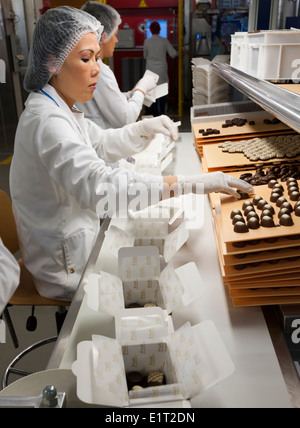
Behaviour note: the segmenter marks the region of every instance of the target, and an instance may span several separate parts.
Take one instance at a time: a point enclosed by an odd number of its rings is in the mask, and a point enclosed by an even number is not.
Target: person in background
[[[168,73],[167,55],[174,59],[178,54],[178,53],[172,45],[167,38],[164,38],[159,35],[161,30],[160,25],[156,20],[150,24],[150,29],[152,36],[144,41],[143,53],[146,61],[146,70],[149,70],[159,75],[158,85],[169,82]],[[163,96],[153,103],[150,109],[153,113],[154,117],[165,113],[165,109],[167,96]]]
[[[171,197],[171,190],[182,189],[187,183],[190,193],[199,182],[204,192],[222,191],[238,197],[235,187],[243,191],[250,191],[252,187],[243,181],[221,173],[201,174],[193,176],[154,176],[107,165],[144,150],[157,133],[162,133],[172,140],[177,140],[178,128],[168,116],[146,119],[126,125],[122,128],[103,130],[73,106],[77,102],[88,102],[93,96],[99,77],[99,41],[103,30],[100,22],[85,11],[68,6],[49,9],[38,21],[34,31],[24,83],[25,91],[30,92],[19,121],[15,138],[14,153],[10,170],[10,190],[22,257],[26,267],[32,274],[37,291],[43,296],[67,301],[72,299],[77,288],[99,231],[100,223],[99,218],[119,213],[118,201],[125,202],[124,210],[127,215],[127,198],[133,198],[143,190],[145,205],[158,203],[164,195]]]
[[[20,268],[18,263],[14,256],[10,252],[5,246],[1,238],[0,239],[0,317],[3,312],[8,302],[19,284],[20,276]]]
[[[78,108],[85,113],[85,117],[89,118],[99,125],[102,129],[113,128],[119,128],[125,125],[136,121],[141,113],[145,96],[148,92],[156,87],[156,83],[153,76],[145,76],[141,78],[134,88],[130,91],[126,93],[121,92],[114,74],[110,67],[102,62],[106,58],[111,58],[114,52],[115,46],[118,41],[117,36],[119,26],[121,23],[121,18],[118,12],[111,6],[94,1],[88,1],[83,5],[81,9],[95,17],[104,27],[100,42],[101,49],[100,54],[100,75],[97,86],[93,97],[89,102],[82,104],[77,104]]]

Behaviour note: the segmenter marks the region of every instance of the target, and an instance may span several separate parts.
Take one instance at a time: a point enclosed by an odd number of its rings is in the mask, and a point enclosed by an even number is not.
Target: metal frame
[[[253,101],[261,106],[265,110],[275,116],[287,125],[299,133],[300,133],[300,95],[294,93],[284,89],[277,85],[264,80],[260,80],[232,67],[226,63],[216,62],[212,66],[213,70],[222,77],[229,83],[237,89],[241,91]]]

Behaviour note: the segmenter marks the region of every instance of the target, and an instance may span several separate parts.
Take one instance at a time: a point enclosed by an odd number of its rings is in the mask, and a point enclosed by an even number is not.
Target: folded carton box
[[[134,222],[134,229],[132,233],[121,229],[116,226],[112,225],[106,233],[104,244],[109,251],[117,258],[119,251],[122,247],[143,246],[156,246],[166,262],[170,261],[171,259],[184,244],[188,239],[189,233],[183,221],[177,228],[170,232],[169,231],[168,217],[166,218],[158,218],[154,219],[150,218],[141,219],[137,218]]]
[[[120,310],[131,307],[136,304],[142,307],[151,304],[158,306],[164,310],[169,314],[175,310],[188,305],[198,298],[204,295],[206,290],[200,275],[199,271],[193,262],[188,263],[178,268],[174,269],[173,263],[169,262],[161,272],[160,271],[158,251],[156,247],[134,247],[120,249],[119,276],[102,271],[99,274],[93,273],[89,275],[88,282],[84,288],[87,295],[87,305],[92,309],[96,311],[103,311],[112,315],[116,316]]]
[[[72,366],[72,371],[77,377],[77,396],[84,402],[100,405],[117,407],[153,405],[157,406],[162,403],[176,401],[184,401],[195,397],[232,374],[234,370],[234,365],[214,324],[210,321],[206,321],[192,327],[188,322],[177,331],[170,334],[163,324],[163,318],[158,312],[145,315],[133,310],[129,318],[125,310],[119,313],[116,319],[116,339],[93,335],[92,340],[79,343],[77,349],[77,359]],[[135,390],[128,390],[127,380],[126,376],[132,371],[141,373],[145,377],[152,372],[158,372],[163,373],[165,381],[164,385],[145,387]]]

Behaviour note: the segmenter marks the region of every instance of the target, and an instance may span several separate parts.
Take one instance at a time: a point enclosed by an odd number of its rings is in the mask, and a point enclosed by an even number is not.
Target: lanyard
[[[49,98],[54,101],[57,106],[60,107],[59,105],[53,97],[52,97],[42,89],[40,89],[41,92]]]

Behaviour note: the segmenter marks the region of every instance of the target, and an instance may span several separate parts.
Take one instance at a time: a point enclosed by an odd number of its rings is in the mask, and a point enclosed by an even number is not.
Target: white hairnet
[[[67,6],[63,6],[50,9],[38,20],[34,33],[29,55],[28,65],[24,79],[24,89],[29,92],[41,89],[49,82],[51,76],[58,73],[67,57],[83,36],[89,33],[95,33],[99,41],[103,28],[99,21],[89,14],[79,9]]]
[[[116,31],[118,27],[122,21],[119,13],[115,9],[108,5],[100,3],[96,1],[87,1],[81,8],[81,9],[95,17],[103,26],[103,32],[101,38],[100,43],[104,44],[108,42]]]

